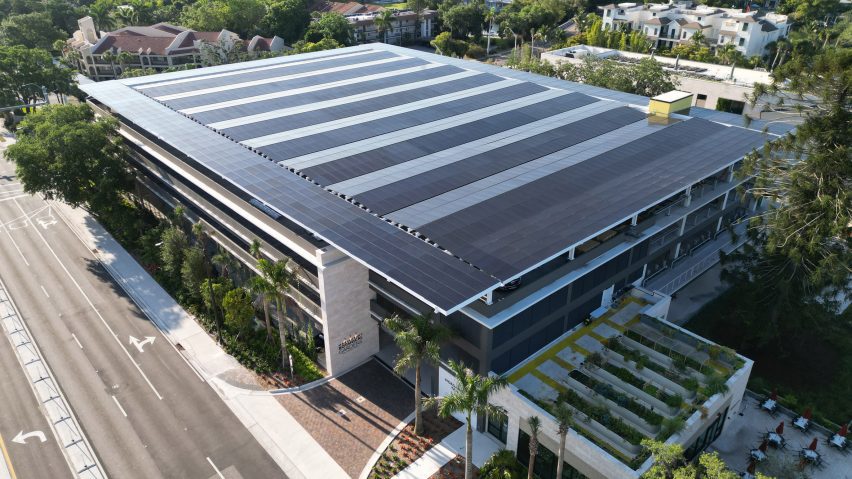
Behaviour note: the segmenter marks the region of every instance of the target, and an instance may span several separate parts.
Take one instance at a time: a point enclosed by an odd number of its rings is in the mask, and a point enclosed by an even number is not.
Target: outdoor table
[[[768,412],[772,413],[776,411],[777,407],[777,401],[776,401],[772,399],[767,399],[761,404],[761,408]]]
[[[838,434],[834,434],[829,441],[829,445],[837,448],[842,450],[846,448],[848,444],[847,442],[847,438]]]
[[[800,453],[800,456],[806,461],[813,464],[819,464],[821,460],[821,456],[818,452],[808,448],[804,448]]]
[[[752,449],[750,452],[750,457],[756,461],[759,462],[766,460],[767,456],[764,452],[759,449]]]
[[[793,426],[803,431],[804,431],[808,428],[810,424],[810,420],[802,416],[800,416],[793,421]]]
[[[784,437],[776,432],[772,431],[767,433],[765,438],[771,446],[778,448],[783,448],[786,444]]]

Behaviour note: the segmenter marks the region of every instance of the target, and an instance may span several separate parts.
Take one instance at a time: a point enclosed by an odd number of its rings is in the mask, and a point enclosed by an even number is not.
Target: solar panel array
[[[366,46],[85,86],[85,90],[123,118],[181,152],[213,178],[256,198],[444,312],[451,312],[485,292],[589,236],[729,164],[765,141],[761,133],[694,118],[666,126],[648,123],[643,110],[580,92],[570,84],[493,67],[383,45]],[[636,97],[617,94],[616,99],[632,100]]]

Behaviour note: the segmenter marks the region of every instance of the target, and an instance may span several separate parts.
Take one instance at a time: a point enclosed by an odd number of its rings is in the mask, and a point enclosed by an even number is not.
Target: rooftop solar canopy
[[[735,115],[701,113],[711,119],[685,118],[668,126],[647,121],[644,109],[646,98],[382,44],[371,45],[81,86],[90,95],[128,122],[182,153],[209,177],[260,201],[441,311],[449,314],[492,289],[736,161],[767,139],[760,132],[735,126]]]

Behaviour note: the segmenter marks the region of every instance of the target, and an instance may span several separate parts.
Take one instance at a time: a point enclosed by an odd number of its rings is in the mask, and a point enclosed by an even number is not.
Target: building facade
[[[748,180],[735,175],[744,156],[774,135],[742,127],[736,116],[700,109],[655,115],[645,98],[380,43],[341,49],[83,86],[98,114],[116,116],[152,203],[183,204],[191,215],[217,233],[211,237],[251,267],[255,260],[246,253],[253,239],[260,239],[265,257],[291,260],[299,279],[288,294],[293,313],[289,320],[323,333],[324,351],[321,364],[336,375],[373,356],[390,363],[397,350],[382,321],[392,315],[428,314],[454,328],[459,334],[442,349],[442,358],[460,360],[481,374],[512,374],[558,338],[584,327],[585,320],[602,317],[639,288],[697,255],[756,207],[753,200],[736,192]],[[424,391],[435,394],[446,387],[443,367],[424,371]],[[665,317],[653,304],[641,314]],[[638,310],[628,327],[641,320]]]
[[[655,44],[657,48],[671,48],[681,43],[689,42],[694,34],[700,32],[711,47],[716,48],[730,44],[734,45],[737,51],[748,57],[763,55],[768,44],[788,36],[791,26],[787,16],[770,12],[762,15],[757,11],[743,12],[739,9],[724,9],[700,5],[694,6],[689,1],[680,3],[658,4],[624,3],[607,5],[599,7],[602,11],[603,28],[639,30],[646,34]]]
[[[131,26],[122,28],[112,32],[97,32],[93,19],[87,16],[78,21],[79,28],[67,43],[69,49],[76,53],[73,57],[77,68],[81,73],[96,81],[115,79],[127,68],[152,69],[158,72],[174,67],[193,67],[201,65],[206,54],[201,45],[208,44],[226,49],[232,48],[241,40],[237,34],[224,30],[220,32],[197,32],[183,27],[162,23],[149,26]],[[243,45],[249,53],[276,52],[287,48],[280,37],[266,38],[256,36]],[[119,61],[118,54],[126,53]]]

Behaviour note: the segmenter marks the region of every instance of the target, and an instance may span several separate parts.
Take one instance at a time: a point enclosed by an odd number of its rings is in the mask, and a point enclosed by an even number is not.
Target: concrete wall
[[[370,300],[373,292],[369,289],[367,268],[331,246],[318,250],[317,255],[320,262],[318,274],[320,287],[322,320],[324,329],[325,351],[325,365],[331,375],[338,374],[358,365],[379,351],[379,333],[378,324],[370,317]]]
[[[754,89],[752,86],[741,85],[726,82],[706,80],[683,75],[676,75],[679,82],[678,90],[694,93],[692,106],[700,106],[709,109],[716,109],[717,102],[721,98],[738,101],[745,102],[746,104],[743,111],[743,115],[759,116],[759,108],[752,108],[748,103],[745,96],[753,93]],[[698,94],[706,95],[707,97],[703,105],[699,105]]]

